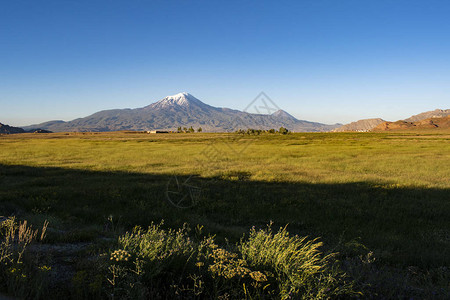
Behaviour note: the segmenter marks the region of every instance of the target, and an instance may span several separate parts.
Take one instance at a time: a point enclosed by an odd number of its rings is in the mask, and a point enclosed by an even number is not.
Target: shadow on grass
[[[206,231],[217,235],[219,239],[227,237],[232,242],[237,241],[252,226],[263,226],[272,220],[275,226],[289,225],[289,232],[315,237],[320,236],[329,246],[347,244],[347,252],[352,247],[365,247],[376,252],[378,258],[387,263],[402,266],[415,265],[425,267],[449,265],[450,249],[450,189],[398,188],[390,189],[363,182],[340,184],[317,184],[249,181],[246,174],[227,174],[220,178],[191,178],[190,182],[201,190],[196,205],[183,210],[170,204],[166,197],[167,184],[173,176],[122,172],[98,172],[58,168],[0,165],[0,215],[16,214],[20,217],[39,215],[52,220],[61,226],[82,228],[95,225],[103,226],[110,215],[126,229],[137,225],[148,226],[152,221],[159,222],[164,218],[166,226],[179,227],[186,222],[193,226],[197,224],[204,225]],[[189,176],[177,176],[180,182],[187,180]]]

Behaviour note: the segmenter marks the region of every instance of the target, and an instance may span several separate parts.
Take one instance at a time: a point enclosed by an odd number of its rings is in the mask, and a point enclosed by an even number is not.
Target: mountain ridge
[[[442,128],[440,129],[450,128],[450,115],[442,117],[433,117],[413,122],[409,122],[404,120],[400,120],[395,122],[384,122],[376,126],[372,131],[394,131],[399,130],[422,129],[433,129]]]
[[[184,92],[169,96],[141,108],[103,110],[82,118],[78,118],[68,122],[60,121],[50,121],[35,125],[25,126],[24,129],[32,129],[37,127],[55,132],[68,131],[107,131],[130,130],[142,131],[149,130],[174,130],[178,127],[202,127],[203,131],[216,132],[226,132],[249,128],[266,129],[285,127],[292,131],[328,131],[337,127],[339,125],[330,125],[303,120],[299,120],[286,112],[280,110],[270,115],[258,114],[253,114],[233,109],[210,106],[188,93]]]

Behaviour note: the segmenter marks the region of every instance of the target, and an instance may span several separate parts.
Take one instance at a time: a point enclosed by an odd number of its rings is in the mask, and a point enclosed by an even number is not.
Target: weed
[[[1,277],[0,289],[8,292],[9,294],[23,298],[39,298],[45,288],[47,276],[51,269],[48,265],[41,265],[37,257],[30,259],[24,259],[30,244],[35,241],[41,241],[44,239],[46,230],[49,223],[45,221],[41,231],[32,229],[27,223],[27,221],[17,222],[14,216],[3,220],[0,224],[0,279]]]

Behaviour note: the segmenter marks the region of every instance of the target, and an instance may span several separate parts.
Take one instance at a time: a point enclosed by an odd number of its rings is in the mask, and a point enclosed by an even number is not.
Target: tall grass
[[[334,254],[324,255],[319,250],[322,245],[317,239],[309,240],[305,237],[294,236],[290,236],[285,227],[280,229],[277,233],[273,233],[271,227],[264,230],[251,229],[248,241],[242,240],[239,249],[242,254],[244,260],[248,262],[249,266],[267,272],[273,273],[277,281],[279,293],[281,299],[299,298],[310,299],[321,299],[330,297],[334,297],[340,294],[353,294],[351,283],[347,284],[343,284],[345,275],[332,266]]]
[[[26,260],[25,254],[29,249],[30,244],[36,241],[41,241],[44,239],[48,223],[44,222],[42,230],[34,230],[28,225],[27,221],[17,222],[14,216],[9,218],[5,218],[0,221],[0,279],[0,289],[18,297],[30,299],[38,298],[42,295],[45,283],[45,274],[51,269],[47,266],[38,264],[40,263],[34,259]]]

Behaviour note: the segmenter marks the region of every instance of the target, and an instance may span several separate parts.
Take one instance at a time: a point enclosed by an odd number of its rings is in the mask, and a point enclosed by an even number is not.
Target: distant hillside
[[[450,115],[450,109],[446,109],[444,110],[440,109],[436,109],[436,110],[425,112],[412,116],[409,118],[402,121],[411,122],[415,122],[431,118],[441,118]]]
[[[393,131],[397,130],[420,129],[434,129],[439,128],[443,129],[446,128],[450,128],[450,115],[446,115],[448,116],[438,118],[436,117],[429,118],[415,122],[409,122],[401,120],[394,122],[385,122],[380,124],[372,130],[374,131]]]
[[[350,123],[337,128],[332,131],[335,132],[356,131],[361,132],[369,131],[371,130],[381,123],[386,122],[382,119],[378,118],[373,118],[375,119],[365,119]]]
[[[24,133],[25,131],[24,129],[17,127],[15,127],[7,125],[0,123],[0,134],[9,134]]]
[[[394,122],[389,122],[384,120],[380,118],[369,119],[365,119],[350,123],[337,128],[331,131],[335,132],[356,131],[362,132],[375,130],[379,131],[382,130],[390,130],[388,129],[382,129],[385,128],[395,128],[397,129],[404,128],[404,129],[417,127],[418,128],[429,126],[429,128],[433,128],[433,121],[426,121],[426,124],[413,124],[411,123],[426,120],[432,118],[440,118],[445,117],[450,115],[450,109],[436,109],[436,110],[424,112],[413,116],[407,119]],[[440,121],[436,121],[437,124]]]
[[[260,129],[267,129],[284,127],[292,131],[308,131],[312,132],[323,131],[330,131],[339,125],[329,125],[297,119],[281,109],[271,114],[253,114],[227,108],[214,107],[204,103],[188,93],[180,93],[166,98],[141,108],[131,109],[117,109],[101,111],[86,117],[73,120],[68,122],[60,121],[51,121],[36,125],[26,126],[26,130],[37,128],[58,132],[67,131],[87,131],[150,130],[175,130],[179,127],[199,127],[208,132],[226,132],[249,128]]]

